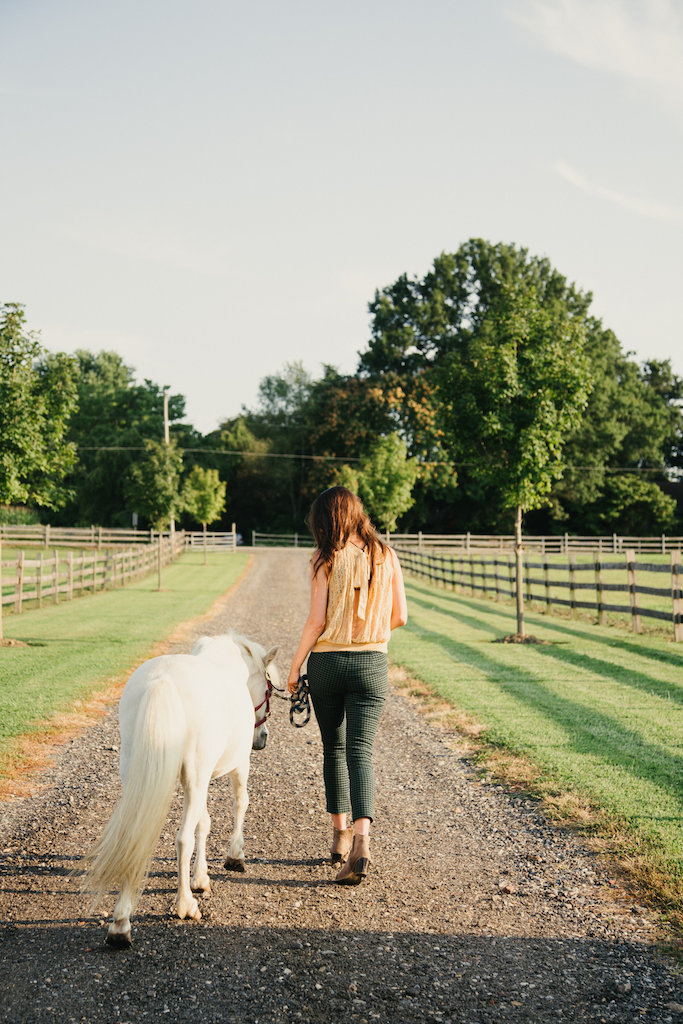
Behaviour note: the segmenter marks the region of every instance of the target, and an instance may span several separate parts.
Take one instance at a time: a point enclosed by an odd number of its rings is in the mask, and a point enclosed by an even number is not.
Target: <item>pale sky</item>
[[[476,236],[526,247],[594,296],[593,310],[639,360],[668,358],[683,376],[683,0],[346,0],[250,0],[0,0],[0,302],[19,301],[48,350],[114,349],[137,373],[186,396],[188,421],[204,433],[256,401],[259,380],[297,359],[316,377],[325,362],[352,373],[369,338],[368,301],[403,272],[423,277],[436,256]]]

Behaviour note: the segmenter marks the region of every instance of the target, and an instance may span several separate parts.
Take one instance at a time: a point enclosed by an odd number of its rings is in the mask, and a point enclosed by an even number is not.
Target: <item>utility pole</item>
[[[163,406],[164,428],[164,443],[170,447],[169,409],[168,394],[168,386],[165,386],[163,392]],[[175,522],[173,516],[171,516],[169,526],[170,560],[172,561],[174,556],[175,538]]]

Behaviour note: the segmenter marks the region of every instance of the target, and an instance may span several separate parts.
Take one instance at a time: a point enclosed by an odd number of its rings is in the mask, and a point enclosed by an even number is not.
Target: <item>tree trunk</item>
[[[517,634],[521,637],[525,636],[524,613],[524,600],[523,593],[524,579],[523,556],[522,531],[522,507],[517,505],[515,524],[515,545],[516,567],[516,601],[517,623]]]

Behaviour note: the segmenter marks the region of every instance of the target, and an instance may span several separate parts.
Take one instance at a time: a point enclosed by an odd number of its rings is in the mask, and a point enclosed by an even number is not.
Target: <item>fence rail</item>
[[[272,546],[295,547],[302,547],[309,548],[313,547],[313,541],[311,536],[307,533],[264,533],[252,531],[252,546]]]
[[[561,535],[550,535],[540,536],[524,535],[525,549],[543,554],[565,554],[571,552],[591,552],[619,554],[632,550],[639,554],[646,553],[666,554],[683,548],[683,537],[672,537],[665,535],[650,537],[631,537],[614,534],[602,536],[579,536],[566,533]],[[481,535],[468,533],[443,535],[419,532],[414,534],[400,533],[386,534],[390,544],[399,549],[406,547],[422,549],[459,549],[467,552],[493,550],[501,552],[514,551],[515,541],[514,535]]]
[[[158,534],[152,543],[127,547],[111,547],[101,550],[83,549],[78,552],[71,550],[64,552],[55,547],[46,557],[41,550],[33,557],[27,557],[27,551],[23,548],[11,559],[4,558],[0,541],[0,639],[2,635],[2,608],[11,607],[15,614],[21,614],[28,603],[33,607],[41,607],[45,601],[55,603],[70,600],[79,595],[123,586],[166,566],[186,548],[186,537],[181,531],[172,536]]]
[[[72,547],[93,547],[100,548],[112,545],[148,544],[153,542],[159,536],[158,531],[117,528],[107,528],[95,526],[83,527],[53,527],[48,524],[34,525],[16,525],[0,524],[0,540],[13,546]]]
[[[642,633],[642,618],[671,622],[675,641],[683,641],[683,569],[680,549],[670,552],[669,562],[638,562],[635,550],[629,549],[621,560],[604,560],[600,552],[594,552],[592,559],[579,562],[571,552],[567,562],[524,560],[523,594],[527,602],[544,604],[548,612],[555,606],[595,611],[598,622],[605,625],[607,613],[629,616],[633,632]],[[457,555],[400,546],[401,565],[407,572],[456,589],[463,589],[499,599],[516,597],[515,558],[487,558],[481,554]],[[667,586],[653,585],[662,576],[667,576]],[[626,595],[622,603],[613,603],[612,595]],[[643,584],[643,577],[655,580]],[[558,597],[557,590],[567,595]]]

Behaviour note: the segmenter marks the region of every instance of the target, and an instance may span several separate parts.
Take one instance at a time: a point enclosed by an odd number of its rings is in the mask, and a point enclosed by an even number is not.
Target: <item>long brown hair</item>
[[[313,565],[314,575],[322,565],[328,577],[331,570],[335,554],[345,546],[353,534],[357,533],[363,542],[370,556],[371,578],[373,573],[375,560],[378,553],[384,554],[386,546],[378,534],[357,495],[341,485],[326,490],[319,495],[312,504],[308,518],[308,524],[317,546],[317,551]]]

